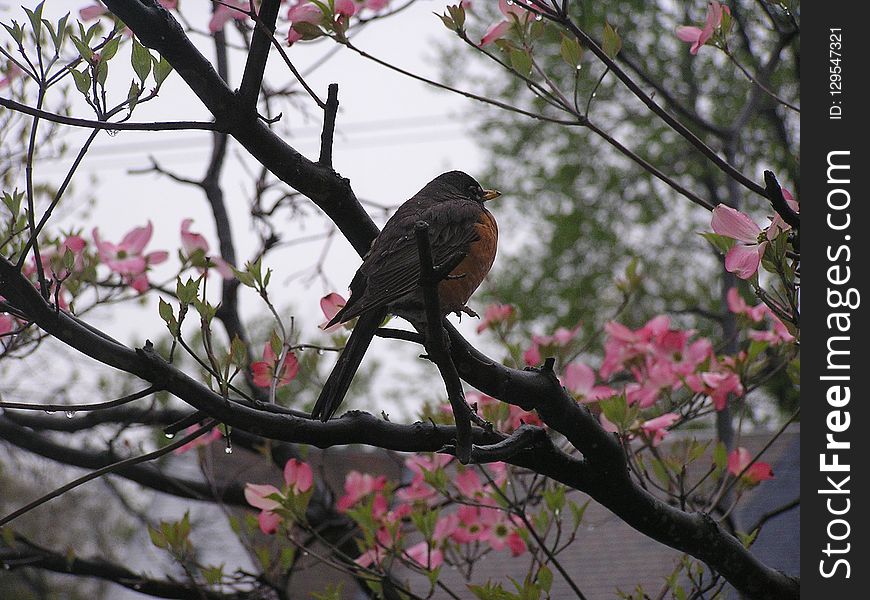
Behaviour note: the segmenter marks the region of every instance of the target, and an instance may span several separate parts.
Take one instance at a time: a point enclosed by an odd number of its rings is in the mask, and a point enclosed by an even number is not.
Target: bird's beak
[[[492,200],[502,195],[498,190],[486,189],[483,192],[482,200],[487,201]]]

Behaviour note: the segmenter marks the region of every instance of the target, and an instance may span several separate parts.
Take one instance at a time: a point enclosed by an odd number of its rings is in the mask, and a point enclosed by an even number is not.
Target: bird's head
[[[485,189],[471,176],[461,171],[451,171],[441,174],[426,186],[428,187],[432,186],[445,199],[457,196],[475,201],[481,203],[497,198],[502,194],[498,190]]]

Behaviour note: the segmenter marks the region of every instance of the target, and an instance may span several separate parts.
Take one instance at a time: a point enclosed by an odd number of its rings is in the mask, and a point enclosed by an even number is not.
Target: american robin
[[[461,311],[473,314],[465,304],[492,267],[496,253],[498,232],[494,217],[484,206],[484,202],[500,196],[498,191],[485,189],[472,177],[462,171],[450,171],[435,178],[410,199],[401,205],[372,244],[350,284],[351,295],[347,303],[327,325],[331,326],[360,316],[356,326],[321,392],[311,416],[326,422],[337,410],[377,329],[388,312],[406,318],[418,328],[424,321],[422,317],[424,301],[420,284],[420,258],[415,236],[415,225],[419,220],[428,223],[433,262],[437,266],[459,255],[464,257],[445,279],[438,283],[439,304],[442,314]]]

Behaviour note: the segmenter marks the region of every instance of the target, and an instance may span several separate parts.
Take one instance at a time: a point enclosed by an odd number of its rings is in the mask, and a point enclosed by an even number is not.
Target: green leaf
[[[668,469],[664,462],[653,457],[650,461],[651,466],[654,473],[661,483],[666,487],[670,486],[671,481]]]
[[[537,582],[540,587],[544,592],[549,593],[552,586],[553,579],[553,575],[551,570],[543,564],[537,574]]]
[[[452,6],[448,6],[447,10],[451,17],[457,31],[463,31],[466,20],[466,15],[465,10],[461,3]]]
[[[432,13],[440,18],[445,27],[452,31],[456,31],[457,28],[455,23],[449,15],[444,14]]]
[[[627,401],[624,395],[619,395],[599,402],[599,406],[607,419],[622,430],[626,429],[628,425],[627,420],[628,412]]]
[[[30,22],[34,38],[37,40],[41,37],[42,21],[42,14],[44,1],[37,5],[36,10],[31,10],[26,7],[22,7],[26,13]]]
[[[80,57],[89,64],[94,64],[94,52],[88,45],[88,44],[78,37],[71,35],[70,38],[79,53]]]
[[[235,335],[230,346],[230,354],[231,362],[239,368],[243,368],[246,366],[248,358],[247,353],[247,349],[243,341],[239,337],[238,335]]]
[[[518,49],[512,49],[510,52],[510,59],[511,65],[516,71],[525,76],[527,76],[531,73],[532,67],[532,60],[530,55],[526,51]]]
[[[569,507],[572,513],[574,524],[574,529],[576,529],[582,522],[587,508],[591,500],[587,500],[584,504],[580,505],[573,501],[569,501]]]
[[[12,19],[13,26],[11,27],[4,23],[1,23],[7,31],[14,40],[20,45],[23,41],[23,30],[20,24],[16,21]]]
[[[73,77],[76,88],[81,93],[86,96],[89,95],[91,84],[91,77],[89,71],[86,69],[79,71],[70,67],[70,71]]]
[[[127,99],[129,111],[132,112],[136,105],[141,94],[141,90],[138,84],[134,81],[132,81],[128,93]]]
[[[108,61],[112,59],[116,54],[119,48],[121,37],[120,35],[111,39],[105,44],[100,52],[100,61]]]
[[[714,463],[719,470],[724,470],[727,466],[728,458],[728,454],[727,449],[724,443],[718,442],[714,450],[713,455]]]
[[[75,255],[69,248],[65,248],[63,256],[63,263],[66,270],[72,272],[75,262]]]
[[[107,79],[108,73],[108,65],[105,61],[101,60],[96,64],[96,80],[99,85],[104,87]]]
[[[602,48],[607,55],[613,60],[622,48],[622,41],[616,29],[611,26],[608,22],[605,22],[602,44]]]
[[[57,23],[56,30],[54,30],[55,36],[53,39],[56,51],[59,53],[67,34],[67,25],[70,13],[68,13],[60,18]]]
[[[736,241],[732,238],[710,232],[704,232],[699,234],[706,239],[712,246],[722,254],[726,254],[736,243]]]
[[[564,507],[566,498],[566,487],[557,484],[554,488],[545,490],[543,496],[546,504],[549,510],[554,512],[559,511]]]
[[[746,548],[750,547],[757,537],[760,530],[756,529],[749,534],[744,533],[739,531],[737,533],[739,539],[742,545]]]
[[[168,546],[167,540],[163,532],[149,525],[148,526],[148,530],[149,536],[153,545],[159,548],[166,549]]]
[[[162,84],[173,70],[171,65],[162,56],[154,63],[153,73],[157,89],[159,89]]]
[[[134,37],[132,45],[131,64],[135,72],[144,88],[144,82],[150,73],[152,66],[153,58],[149,51]]]
[[[571,67],[576,69],[580,68],[584,51],[580,43],[576,38],[563,35],[560,47],[560,54],[564,61]]]
[[[19,213],[21,204],[24,198],[24,194],[20,192],[16,189],[10,194],[4,191],[2,200],[4,204],[10,212],[13,218],[17,217]]]

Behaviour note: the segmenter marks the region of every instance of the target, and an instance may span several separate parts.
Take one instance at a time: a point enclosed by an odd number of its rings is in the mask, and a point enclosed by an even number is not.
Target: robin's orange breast
[[[479,239],[470,245],[467,256],[452,270],[451,275],[460,276],[455,279],[446,279],[439,283],[439,298],[442,312],[446,313],[458,311],[464,307],[472,294],[479,286],[492,267],[497,252],[498,230],[494,217],[484,208],[478,221],[474,226],[478,233]]]

